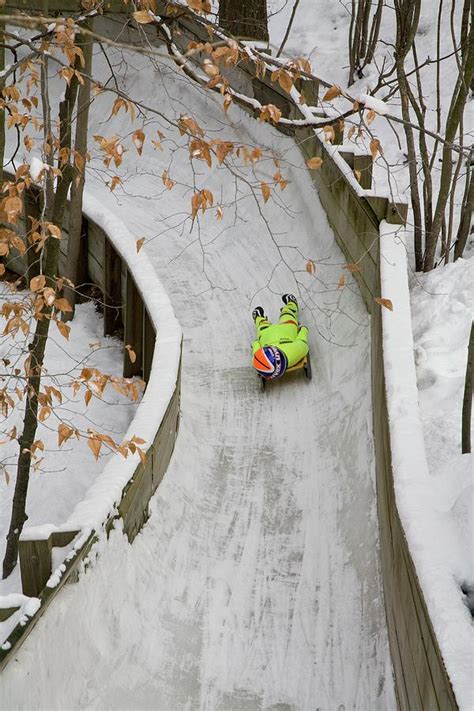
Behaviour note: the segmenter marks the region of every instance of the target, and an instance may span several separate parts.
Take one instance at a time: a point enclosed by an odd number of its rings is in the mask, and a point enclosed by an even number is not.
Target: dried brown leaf
[[[306,163],[307,167],[314,170],[318,170],[321,166],[323,161],[320,157],[316,156],[315,156],[310,159],[306,161]]]
[[[151,15],[147,10],[142,10],[134,12],[133,11],[132,15],[135,20],[138,24],[148,24],[154,22],[154,18]]]
[[[260,185],[263,197],[265,203],[267,202],[270,196],[271,192],[270,186],[265,182],[262,181]]]
[[[314,275],[315,273],[316,265],[315,267],[315,262],[312,260],[308,260],[306,264],[306,270],[309,274]]]
[[[386,298],[378,297],[377,296],[374,300],[376,303],[387,309],[391,311],[393,311],[393,304],[391,300]]]
[[[322,100],[325,101],[330,101],[335,98],[341,95],[342,93],[342,89],[337,85],[333,85],[328,89],[324,95]]]

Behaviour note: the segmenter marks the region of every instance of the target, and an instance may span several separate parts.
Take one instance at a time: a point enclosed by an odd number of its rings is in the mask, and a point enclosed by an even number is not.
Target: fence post
[[[79,531],[62,531],[60,532],[51,532],[47,538],[32,540],[20,537],[19,544],[19,554],[21,577],[23,594],[32,597],[38,597],[45,586],[52,573],[52,547],[63,547],[67,545],[78,535]]]
[[[124,377],[130,377],[143,374],[143,327],[144,323],[143,312],[144,311],[142,298],[129,271],[127,269],[126,286],[125,319],[124,328],[124,364],[123,373]],[[130,357],[127,347],[128,344],[134,352],[136,357],[133,363]]]
[[[359,182],[362,188],[367,189],[372,189],[372,176],[373,160],[372,155],[368,154],[362,155],[354,154],[354,169],[360,176]]]
[[[122,325],[122,313],[121,309],[122,305],[121,286],[121,258],[105,235],[104,236],[104,283],[103,287],[104,309],[104,335],[114,334]]]
[[[143,353],[142,357],[143,361],[142,367],[143,375],[143,380],[147,383],[150,375],[156,338],[156,333],[146,308],[144,308],[143,317]]]
[[[472,404],[473,382],[473,372],[474,346],[474,322],[472,322],[468,347],[468,355],[467,360],[465,382],[462,413],[462,454],[471,453],[471,426]]]

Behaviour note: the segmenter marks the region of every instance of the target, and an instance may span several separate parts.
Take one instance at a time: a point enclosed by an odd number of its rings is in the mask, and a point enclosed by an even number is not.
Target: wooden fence
[[[83,281],[100,289],[104,306],[104,335],[114,334],[122,337],[124,343],[132,346],[137,358],[133,364],[124,348],[124,377],[139,376],[147,383],[150,376],[156,343],[156,331],[147,301],[147,294],[140,291],[132,271],[110,235],[91,219],[83,217],[82,252],[84,262]],[[76,579],[80,565],[84,562],[97,538],[97,531],[92,531],[83,536],[81,531],[45,526],[41,535],[32,536],[26,528],[20,539],[19,556],[23,595],[40,599],[40,607],[32,617],[23,616],[0,648],[0,670],[5,666],[64,584],[69,580]],[[147,451],[145,461],[138,463],[117,504],[117,513],[111,514],[104,524],[107,533],[113,526],[116,518],[122,519],[123,529],[131,543],[148,518],[148,502],[162,480],[172,454],[179,425],[180,365],[176,374],[176,383],[166,411]],[[63,567],[55,584],[47,585],[53,572],[53,548],[65,551]],[[28,260],[15,253],[7,260],[7,267],[22,275],[28,267]],[[27,209],[33,216],[38,208],[38,191],[32,188],[26,202]],[[67,211],[63,229],[62,260],[63,264],[67,245],[68,217]],[[2,621],[19,612],[18,607],[2,611]],[[19,229],[25,226],[25,219]]]

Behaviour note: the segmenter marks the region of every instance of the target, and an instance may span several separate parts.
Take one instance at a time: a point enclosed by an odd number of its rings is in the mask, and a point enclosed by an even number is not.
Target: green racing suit
[[[303,326],[299,327],[298,322],[298,306],[292,301],[283,306],[280,312],[279,320],[277,324],[271,324],[266,317],[258,316],[255,321],[257,339],[252,342],[252,356],[256,351],[265,346],[275,346],[285,354],[288,360],[288,368],[291,368],[301,361],[308,353],[309,349],[308,342],[308,329]]]

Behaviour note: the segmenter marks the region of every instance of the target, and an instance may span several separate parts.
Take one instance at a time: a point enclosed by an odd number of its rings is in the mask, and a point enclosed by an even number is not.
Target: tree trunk
[[[472,160],[472,151],[466,169],[466,183],[461,210],[461,218],[457,233],[454,251],[454,261],[462,257],[467,241],[470,229],[472,216],[474,209],[474,182],[472,178],[473,169],[470,165],[470,160]]]
[[[83,266],[80,262],[81,252],[81,242],[83,238],[82,225],[83,227],[82,213],[83,195],[85,179],[89,109],[90,103],[90,78],[92,67],[93,39],[87,37],[80,43],[85,61],[84,73],[89,76],[84,76],[84,84],[80,85],[78,93],[76,130],[75,139],[75,149],[78,162],[73,169],[73,178],[71,186],[71,196],[69,214],[69,228],[65,275],[77,288]],[[64,290],[65,297],[74,311],[63,314],[63,320],[69,320],[73,318],[77,293],[75,289],[67,285]],[[87,26],[92,29],[92,20]],[[84,38],[84,34],[79,37]]]
[[[27,377],[25,412],[23,430],[19,440],[19,453],[10,527],[7,536],[7,545],[3,563],[3,579],[9,576],[17,562],[19,537],[27,519],[26,502],[31,462],[31,448],[35,438],[37,429],[38,397],[40,389],[44,357],[53,307],[45,306],[42,312],[44,317],[37,321],[34,337],[29,347],[30,362]],[[45,219],[61,228],[71,179],[71,172],[69,163],[62,168],[62,174],[58,180],[55,194],[51,176],[47,178],[46,190]],[[71,125],[72,113],[77,94],[78,79],[74,75],[66,89],[64,100],[59,105],[60,148],[71,148]],[[56,289],[56,285],[60,248],[60,240],[50,236],[46,243],[43,270],[47,286]],[[42,88],[41,92],[42,98],[45,147],[52,144],[50,104],[47,88],[47,67],[43,64],[41,68]],[[44,151],[47,156],[52,154],[52,149]]]
[[[470,337],[469,341],[464,393],[462,415],[462,454],[471,453],[471,424],[472,406],[473,384],[473,371],[474,349],[474,321],[471,326]]]
[[[409,86],[404,67],[406,57],[412,48],[419,20],[421,5],[420,0],[395,0],[396,24],[396,68],[401,100],[402,115],[407,145],[408,162],[410,181],[411,200],[414,219],[414,237],[415,267],[417,271],[422,269],[423,262],[421,205],[418,184],[418,176],[414,135],[413,130],[410,125],[409,96]]]
[[[222,28],[226,30],[234,36],[243,39],[253,39],[268,42],[269,38],[268,29],[268,22],[266,0],[219,0],[219,22]]]
[[[0,108],[0,186],[3,182],[3,168],[4,162],[5,140],[5,110]],[[5,67],[4,28],[4,23],[1,18],[3,14],[3,7],[0,6],[0,76]],[[0,93],[4,86],[4,82],[0,78]]]
[[[377,0],[377,7],[370,24],[370,33],[369,30],[369,25],[373,2],[370,0],[357,0],[357,8],[356,5],[356,0],[352,0],[351,11],[351,20],[349,32],[349,78],[348,85],[351,86],[357,78],[362,78],[365,66],[373,60],[375,48],[377,44],[380,28],[383,6],[383,0]]]
[[[416,271],[420,271],[423,266],[422,227],[422,220],[421,205],[418,184],[418,175],[415,143],[413,130],[409,124],[410,123],[408,83],[403,66],[397,65],[397,74],[400,90],[401,99],[402,117],[404,121],[404,128],[407,146],[408,166],[409,170],[411,199],[413,213],[414,229],[414,239],[415,267]]]
[[[468,51],[469,33],[469,25],[472,21],[473,9],[472,0],[465,0],[463,8],[461,24],[461,54],[463,62],[464,63],[466,59],[466,55]],[[474,73],[470,83],[470,89],[474,94]]]
[[[446,123],[445,142],[443,146],[440,186],[430,235],[427,235],[423,268],[425,272],[433,269],[439,236],[451,185],[452,173],[452,144],[455,139],[464,109],[468,92],[474,72],[474,22],[470,28],[468,44],[468,48],[462,68],[459,74],[453,95]]]

